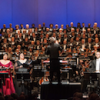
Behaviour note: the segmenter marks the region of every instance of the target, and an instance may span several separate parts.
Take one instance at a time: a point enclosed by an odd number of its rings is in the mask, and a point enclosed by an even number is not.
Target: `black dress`
[[[30,92],[28,87],[29,85],[27,84],[30,84],[26,81],[25,80],[23,85],[22,86],[22,82],[17,79],[17,74],[16,74],[14,82],[15,86],[16,93],[19,95],[22,93],[20,92],[24,92],[26,95],[30,93],[28,92]],[[18,70],[20,67],[20,66],[24,64],[28,64],[28,63],[27,59],[25,63],[21,63],[20,61],[16,61],[15,66],[15,72],[18,72]],[[27,68],[22,67],[25,69]],[[17,70],[16,68],[17,66]],[[21,69],[22,69],[22,68],[21,67]],[[28,69],[28,71],[29,71],[29,70]],[[18,68],[18,67],[19,67],[19,68]]]

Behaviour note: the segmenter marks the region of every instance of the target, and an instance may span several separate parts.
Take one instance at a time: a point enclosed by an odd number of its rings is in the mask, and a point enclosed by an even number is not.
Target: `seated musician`
[[[84,77],[84,72],[83,74],[84,68],[85,67],[82,59],[81,61],[80,59],[79,63],[80,64],[76,66],[76,76],[78,76],[79,76],[80,79],[83,75]],[[75,78],[79,78],[77,77]]]
[[[48,70],[47,73],[46,71],[44,77],[42,77],[39,81],[39,85],[40,85],[44,82],[50,81],[49,80],[48,76],[50,76],[50,74]],[[49,65],[49,67],[50,67],[50,66]]]
[[[17,71],[18,71],[18,69],[24,68],[23,65],[23,64],[27,64],[28,66],[28,60],[26,59],[25,58],[23,53],[21,52],[19,55],[19,60],[15,62],[15,76]],[[19,96],[22,91],[22,87],[21,85],[20,87],[21,83],[20,81],[17,81],[17,76],[15,79],[15,84],[16,92]],[[24,91],[27,92],[24,94],[27,94],[28,90],[27,89],[28,86],[27,85],[25,89],[24,87]],[[28,83],[26,82],[25,82],[26,84]],[[27,70],[28,69],[29,69],[28,67]],[[28,71],[29,71],[30,70],[28,70]],[[25,68],[25,69],[26,69],[26,68]]]
[[[10,75],[11,76],[5,79],[5,82],[3,83],[3,93],[4,95],[11,95],[12,93],[15,93],[14,85],[13,85],[13,79],[12,79],[12,75],[11,73],[10,70],[7,69],[13,69],[13,65],[12,65],[12,62],[10,60],[8,60],[8,54],[6,53],[3,55],[3,59],[2,60],[0,60],[0,70],[1,68],[4,68],[1,70],[6,69],[6,71],[0,71],[0,73],[5,73],[8,72],[8,75]],[[6,83],[4,84],[4,83]],[[2,87],[1,87],[2,88]],[[1,89],[0,89],[1,90]],[[1,91],[2,92],[2,91]]]
[[[76,78],[75,76],[76,81],[80,81],[81,83],[81,90],[83,93],[87,91],[86,88],[87,90],[87,84],[89,84],[89,81],[88,76],[84,76],[84,72],[88,72],[89,68],[89,62],[88,64],[86,59],[86,61],[84,60],[80,60],[79,63],[76,68]]]

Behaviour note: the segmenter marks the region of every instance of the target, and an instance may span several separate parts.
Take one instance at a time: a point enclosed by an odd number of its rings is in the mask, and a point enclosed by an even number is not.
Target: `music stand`
[[[24,68],[19,68],[17,73],[16,71],[16,73],[18,82],[19,81],[21,81],[22,87],[22,93],[24,89],[24,81],[30,81],[30,72],[29,74],[28,69]]]
[[[8,75],[8,72],[5,72],[6,71],[6,68],[2,68],[0,69],[1,87],[2,88],[2,93],[3,93],[3,85],[2,85],[4,83],[5,84],[5,78],[11,77]],[[3,72],[4,71],[4,72]]]
[[[42,72],[42,67],[39,65],[35,65],[33,69],[33,70],[32,76],[35,77],[43,77],[44,76],[44,72]]]
[[[90,91],[92,87],[93,89],[93,85],[92,80],[97,80],[98,82],[98,89],[97,92],[99,96],[99,90],[100,92],[99,88],[100,89],[99,85],[99,81],[97,77],[97,74],[100,74],[100,72],[84,72],[84,79],[89,80],[90,89]]]
[[[33,82],[34,86],[38,88],[38,92],[39,90],[39,86],[40,88],[39,84],[36,83],[38,82],[40,77],[40,80],[43,76],[44,78],[44,75],[45,71],[41,69],[43,68],[39,65],[35,65],[33,69],[32,76],[34,80]]]

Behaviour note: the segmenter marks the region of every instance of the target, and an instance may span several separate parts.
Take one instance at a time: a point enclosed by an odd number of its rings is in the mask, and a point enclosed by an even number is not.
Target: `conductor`
[[[46,52],[47,55],[50,55],[50,84],[52,81],[54,72],[58,73],[57,74],[58,84],[60,83],[60,68],[59,57],[58,59],[59,55],[59,51],[62,50],[60,46],[54,37],[51,37],[50,40],[50,45],[47,47]]]

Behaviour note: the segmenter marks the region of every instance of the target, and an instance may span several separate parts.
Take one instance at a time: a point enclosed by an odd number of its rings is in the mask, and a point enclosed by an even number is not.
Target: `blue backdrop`
[[[27,23],[31,26],[32,23],[35,23],[36,26],[38,26],[38,24],[43,24],[41,23],[45,22],[47,27],[49,27],[49,24],[52,23],[55,25],[56,24],[58,24],[60,28],[61,23],[62,25],[63,23],[65,27],[66,24],[70,24],[70,22],[74,22],[74,26],[76,26],[78,22],[83,23],[83,21],[86,25],[86,27],[88,23],[91,23],[92,27],[94,22],[97,22],[99,27],[100,27],[100,0],[0,0],[0,28],[2,28],[2,25],[5,24],[6,24],[7,27],[9,27],[9,23],[11,23],[13,24],[13,28],[16,24],[24,24],[24,28],[26,23],[27,25]]]

